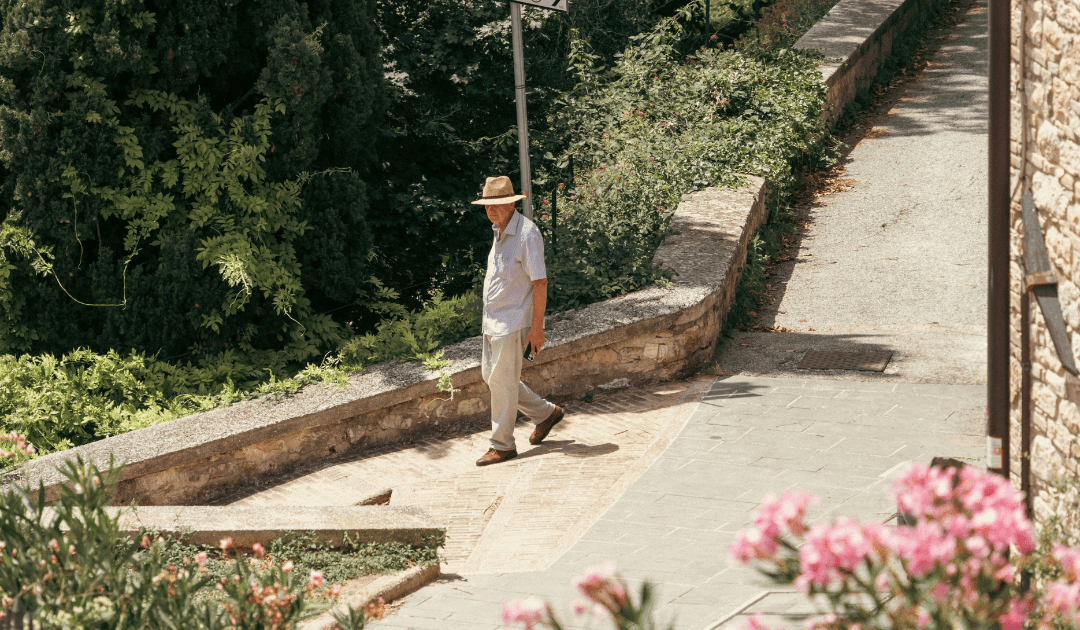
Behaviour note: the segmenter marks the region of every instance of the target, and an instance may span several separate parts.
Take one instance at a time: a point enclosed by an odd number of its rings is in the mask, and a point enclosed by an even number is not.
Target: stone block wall
[[[1011,104],[1011,255],[1011,468],[1015,484],[1020,485],[1021,456],[1021,428],[1020,297],[1022,270],[1015,260],[1023,251],[1020,202],[1025,190],[1031,189],[1058,286],[1058,293],[1075,355],[1080,351],[1080,127],[1080,5],[1074,1],[1037,0],[1012,2],[1011,49],[1013,84]],[[1038,306],[1032,299],[1030,312],[1032,381],[1031,411],[1032,427],[1031,457],[1033,507],[1037,521],[1052,515],[1078,514],[1074,506],[1080,498],[1076,485],[1065,493],[1055,488],[1055,481],[1080,479],[1080,381],[1063,371]],[[1073,531],[1080,530],[1080,522],[1075,522]]]

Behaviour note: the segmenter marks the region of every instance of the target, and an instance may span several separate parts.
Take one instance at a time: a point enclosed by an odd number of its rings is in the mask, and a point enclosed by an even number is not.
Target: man
[[[515,204],[525,196],[515,194],[509,177],[487,178],[481,199],[471,203],[484,206],[492,225],[494,239],[488,262],[484,287],[482,376],[491,391],[491,413],[493,431],[490,450],[475,463],[480,467],[509,460],[517,456],[514,437],[517,410],[538,423],[528,441],[538,445],[564,416],[562,408],[542,399],[520,380],[523,357],[528,347],[530,356],[536,353],[545,345],[544,324],[547,282],[542,235],[533,222],[515,211]]]

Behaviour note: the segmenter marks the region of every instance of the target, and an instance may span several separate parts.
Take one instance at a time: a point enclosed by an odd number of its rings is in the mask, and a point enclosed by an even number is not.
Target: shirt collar
[[[516,235],[519,231],[523,216],[519,212],[515,211],[507,225],[507,227],[505,231],[500,232],[497,224],[492,224],[492,228],[496,235],[496,238],[500,238],[507,235]]]

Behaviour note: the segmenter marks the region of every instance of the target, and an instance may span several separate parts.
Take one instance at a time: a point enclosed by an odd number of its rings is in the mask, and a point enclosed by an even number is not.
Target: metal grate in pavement
[[[808,351],[798,367],[802,369],[839,370],[884,371],[891,357],[891,352],[846,352],[824,351]]]

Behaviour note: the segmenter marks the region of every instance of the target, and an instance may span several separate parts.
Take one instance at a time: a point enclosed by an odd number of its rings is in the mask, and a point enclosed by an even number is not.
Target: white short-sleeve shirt
[[[498,226],[493,224],[494,240],[488,259],[484,288],[483,334],[491,336],[505,335],[531,326],[533,303],[533,281],[547,278],[544,260],[544,245],[542,235],[534,223],[516,211],[511,218],[505,231],[501,233]]]

